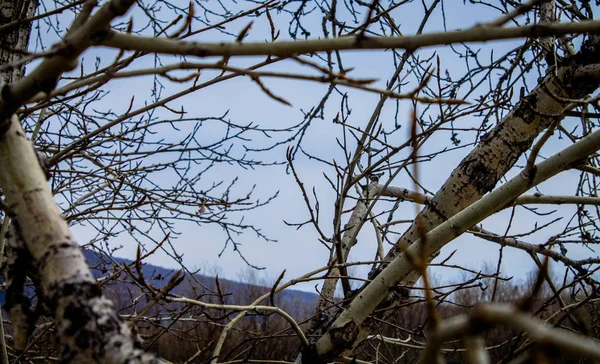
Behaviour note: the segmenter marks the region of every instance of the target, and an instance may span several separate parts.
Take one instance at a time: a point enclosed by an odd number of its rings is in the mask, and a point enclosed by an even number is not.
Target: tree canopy
[[[152,344],[167,333],[195,345],[197,352],[184,360],[216,363],[277,360],[300,363],[341,362],[394,362],[418,358],[425,363],[442,362],[453,354],[474,363],[488,363],[503,349],[502,362],[529,360],[542,363],[550,357],[600,359],[596,318],[598,211],[597,185],[600,138],[597,89],[600,85],[600,22],[593,19],[598,7],[589,1],[535,0],[523,3],[507,0],[456,2],[442,1],[192,1],[188,3],[138,0],[76,1],[3,0],[2,8],[0,66],[4,79],[0,93],[0,177],[6,309],[10,323],[1,339],[3,360],[123,363],[168,361]],[[239,263],[258,269],[243,241],[260,240],[266,256],[275,239],[289,238],[301,232],[310,238],[304,244],[321,247],[301,276],[286,277],[285,270],[267,290],[257,288],[240,300],[217,279],[212,287],[200,282],[181,252],[183,240],[199,240],[194,254],[200,262],[208,246],[218,240],[221,251],[235,251]],[[306,322],[282,306],[283,293],[301,282],[313,282],[319,297]],[[515,250],[532,261],[537,273],[519,294],[508,294],[506,283],[520,264],[513,260]],[[145,261],[159,250],[182,269],[162,278],[144,271]],[[280,357],[262,357],[255,344],[285,338],[297,346]],[[129,264],[114,260],[122,241],[137,246],[137,258]],[[267,215],[268,207],[293,193],[296,200]],[[99,274],[88,266],[90,251],[98,252]],[[287,229],[273,238],[269,226],[283,221]],[[90,241],[75,241],[71,228],[84,230]],[[511,334],[489,334],[504,324]],[[42,342],[48,332],[55,333],[56,343]],[[240,328],[246,316],[252,316],[252,325]],[[481,264],[492,261],[492,267],[479,272]],[[432,271],[448,275],[442,281]]]

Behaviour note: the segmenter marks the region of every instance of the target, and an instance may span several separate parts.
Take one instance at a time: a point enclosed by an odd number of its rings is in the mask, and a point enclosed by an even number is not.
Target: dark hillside
[[[131,286],[131,280],[127,279],[127,273],[122,269],[115,269],[115,265],[128,265],[133,268],[133,261],[128,259],[112,257],[89,250],[83,250],[84,255],[96,278],[104,277],[116,271],[121,271],[119,279],[110,283],[111,291],[123,292],[114,285],[123,284],[125,288]],[[271,287],[257,284],[253,282],[241,282],[219,278],[221,288],[228,304],[248,304],[261,295],[269,291]],[[314,308],[318,299],[318,294],[297,290],[285,290],[277,295],[276,301],[278,305],[288,307],[286,311],[295,317],[306,318],[307,308]],[[174,289],[172,293],[183,295],[193,290],[198,294],[214,293],[216,289],[215,277],[198,274],[187,276],[183,283]],[[143,264],[142,273],[149,283],[158,288],[163,288],[169,281],[176,270],[149,264]],[[247,302],[239,297],[248,298]]]

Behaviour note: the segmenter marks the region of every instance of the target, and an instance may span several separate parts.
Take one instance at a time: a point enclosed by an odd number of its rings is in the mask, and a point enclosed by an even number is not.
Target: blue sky
[[[250,232],[237,238],[243,254],[252,264],[265,267],[264,276],[274,280],[285,268],[287,280],[327,264],[328,252],[317,240],[317,235],[309,225],[298,230],[283,223],[305,221],[308,214],[298,187],[284,166],[244,170],[223,164],[212,170],[209,178],[201,182],[210,185],[213,180],[229,180],[239,176],[239,182],[234,190],[242,194],[256,184],[255,196],[263,200],[279,191],[279,195],[271,204],[244,215],[244,221],[252,223],[277,242],[264,242]],[[296,124],[302,120],[303,112],[316,105],[327,90],[327,85],[301,81],[266,79],[265,84],[276,94],[292,102],[293,108],[269,99],[249,78],[237,78],[199,91],[170,103],[169,108],[178,109],[183,106],[190,116],[199,117],[227,114],[227,119],[241,124],[252,121],[264,127],[281,127]],[[208,274],[218,272],[221,277],[239,278],[247,268],[236,252],[229,247],[218,257],[223,248],[224,236],[219,226],[182,223],[177,226],[182,235],[171,241],[187,266]],[[342,154],[334,139],[342,134],[340,127],[331,122],[339,110],[340,96],[335,94],[327,104],[323,120],[315,120],[306,133],[303,148],[326,160],[342,160]],[[332,169],[299,155],[294,164],[308,189],[316,188],[321,208],[323,229],[331,235],[334,196],[322,173],[332,176]],[[344,65],[355,69],[350,75],[356,78],[378,78],[376,86],[382,89],[394,70],[390,51],[354,51],[344,53]],[[127,80],[114,80],[104,88],[110,91],[98,105],[120,113],[128,108],[131,97],[135,95],[134,108],[141,107],[151,96],[152,78],[146,77]],[[449,263],[479,269],[486,261],[495,265],[499,246],[464,234],[443,249],[440,256],[445,257],[454,250],[458,251]],[[473,147],[465,147],[442,155],[420,166],[421,181],[427,189],[435,192],[458,163]],[[464,28],[496,18],[496,14],[482,7],[450,6],[445,4],[447,29]],[[347,89],[352,111],[348,122],[358,127],[366,124],[379,98],[376,94]],[[507,247],[504,253],[504,276],[525,277],[533,267],[530,256]],[[418,57],[426,58],[434,53],[440,56],[442,68],[457,76],[464,74],[464,64],[447,46],[418,51]],[[372,226],[366,223],[349,260],[372,260],[375,252],[375,239]],[[415,3],[391,14],[406,34],[413,34],[422,16],[421,4]],[[539,187],[544,194],[574,194],[574,188],[565,190],[564,186],[575,186],[577,173],[567,172]],[[553,217],[538,219],[524,209],[517,209],[510,233],[524,232],[533,228],[536,221],[550,221]],[[124,246],[116,255],[129,258],[134,257],[138,245],[130,238],[122,233],[111,241],[112,246]],[[503,234],[510,218],[510,209],[484,221],[483,228]],[[94,49],[86,52],[84,65],[91,68],[98,56],[102,65],[114,60],[115,52],[107,49]],[[523,43],[519,40],[496,42],[473,46],[488,54],[493,50],[498,55]],[[451,145],[448,132],[440,132],[425,144],[423,153],[438,151]],[[262,41],[268,37],[268,23],[266,17],[259,17],[254,24],[247,41]],[[523,239],[532,243],[541,243],[560,230],[558,225]],[[285,72],[312,72],[291,62],[281,62],[267,69]],[[147,260],[154,264],[176,268],[177,264],[160,251]],[[543,149],[542,156],[558,151],[568,145],[567,141],[554,138]],[[443,29],[443,19],[439,9],[434,12],[425,33]],[[380,118],[388,126],[393,123],[396,105],[389,100]],[[200,41],[232,40],[228,37],[213,30],[194,39]],[[284,161],[286,150],[282,147],[261,155],[266,160]],[[77,226],[74,230],[79,242],[84,243],[94,235],[89,228]],[[320,16],[317,12],[305,20],[316,36],[320,35]],[[273,14],[284,40],[290,15]],[[188,86],[164,80],[163,95],[169,95]],[[405,202],[396,218],[413,218],[415,213],[414,205]],[[408,125],[410,106],[406,101],[399,104],[399,119]],[[413,185],[404,172],[391,185],[413,189]],[[569,250],[571,258],[584,257],[597,254],[584,248]],[[227,31],[237,34],[247,23],[247,18],[228,25]],[[409,127],[404,127],[391,138],[399,144],[408,138]],[[457,121],[456,127],[476,126],[481,120],[469,117]],[[434,268],[442,281],[456,278],[456,272]],[[207,141],[219,134],[220,127],[208,125],[204,128]],[[230,64],[238,66],[251,64],[260,58],[232,59]],[[153,67],[153,56],[146,56],[135,68]],[[44,24],[41,29],[46,45],[59,39],[51,32],[44,33]],[[465,145],[475,140],[475,133],[464,133],[459,136]],[[574,213],[576,206],[560,206],[561,214],[568,217]],[[133,12],[134,26],[145,21],[138,8]],[[161,137],[177,139],[182,135],[166,129]],[[203,71],[199,81],[208,80],[217,73]],[[169,183],[169,176],[156,175],[156,183]],[[179,57],[161,57],[163,65],[176,61]],[[299,289],[314,290],[314,283],[300,285]],[[173,117],[168,111],[161,109],[155,115]],[[62,24],[68,24],[70,16],[66,14],[60,17]],[[255,146],[265,145],[269,140],[255,139]],[[410,91],[416,84],[410,83],[399,92]],[[365,274],[366,269],[353,269],[354,274]],[[518,170],[512,170],[508,177],[514,176]],[[564,123],[576,123],[575,118]],[[541,207],[547,211],[555,208]]]

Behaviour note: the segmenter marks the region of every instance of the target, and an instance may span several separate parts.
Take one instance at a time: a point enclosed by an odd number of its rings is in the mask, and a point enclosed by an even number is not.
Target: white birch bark
[[[18,50],[27,51],[31,28],[31,22],[21,20],[33,17],[38,6],[38,0],[0,0],[0,25],[15,24],[0,32],[0,36],[2,40],[2,47],[0,47],[0,65],[12,64],[23,56],[13,50]],[[3,73],[4,82],[12,82],[21,79],[23,76],[25,67],[22,65]]]
[[[542,52],[544,53],[547,65],[550,66],[554,66],[557,60],[556,57],[556,52],[555,41],[554,37],[544,37],[540,39],[540,43],[542,47]],[[555,15],[556,10],[555,7],[555,0],[544,0],[540,5],[540,22],[541,24],[554,22],[556,20]]]
[[[25,255],[13,257],[13,267],[8,272],[25,271],[25,265],[31,264],[36,266],[39,277],[34,280],[38,294],[54,315],[57,340],[60,346],[60,360],[66,363],[158,363],[162,361],[144,352],[136,343],[136,338],[127,324],[121,321],[110,300],[103,296],[54,199],[32,143],[27,138],[17,117],[13,115],[0,121],[2,125],[0,139],[0,183],[13,225],[12,230],[13,239],[23,248],[12,253]],[[31,23],[25,22],[9,29],[3,36],[5,46],[0,53],[0,64],[5,65],[19,60],[22,55],[11,50],[27,50]],[[16,101],[9,97],[15,83],[19,85],[24,96],[38,91],[26,88],[44,78],[38,67],[34,83],[23,78],[24,69],[20,65],[4,75],[7,84],[2,91],[3,100],[1,114],[6,115],[7,110],[16,110],[20,105],[8,105],[9,101]],[[9,1],[0,2],[3,24],[31,17],[37,6],[37,1]],[[16,337],[15,347],[24,347],[34,317],[22,317],[30,313],[17,302],[10,302],[12,307],[7,307],[15,320],[13,330],[19,330],[18,326],[24,326]],[[115,13],[132,5],[132,1],[114,1],[103,7],[105,15]],[[50,73],[48,77],[52,82],[59,74]],[[91,9],[96,3],[90,0],[87,5]],[[103,19],[96,18],[96,25],[101,24]],[[86,49],[82,42],[79,51]],[[20,276],[13,284],[20,284]],[[87,37],[84,33],[79,39]],[[8,277],[9,283],[14,277]],[[26,262],[29,257],[33,262]]]
[[[464,210],[494,188],[498,181],[511,169],[522,154],[529,149],[537,136],[546,128],[564,117],[563,112],[573,99],[582,99],[600,87],[600,66],[597,62],[600,55],[600,40],[595,36],[582,46],[578,54],[562,62],[557,69],[552,68],[531,93],[523,98],[501,122],[481,139],[478,145],[460,163],[432,199],[420,213],[420,222],[428,232],[443,223],[446,227],[448,220],[458,213]],[[379,303],[383,307],[394,305],[404,294],[390,294],[390,285],[413,286],[421,275],[412,266],[402,251],[408,248],[415,251],[413,246],[420,236],[414,222],[385,257],[386,263],[370,274],[371,283],[365,284],[350,306],[356,310],[345,309],[322,338],[318,340],[316,357],[329,356],[332,352],[339,354],[362,341],[372,330],[372,323],[367,318]],[[456,236],[452,235],[452,239],[447,240],[441,244],[431,244],[428,240],[430,259],[436,256],[440,249]],[[365,292],[372,290],[377,284],[384,288],[385,294],[381,295],[366,296]],[[396,273],[391,276],[379,277],[380,273],[393,265]],[[373,302],[366,304],[366,297],[376,303],[372,308]],[[532,180],[538,178],[533,172]]]
[[[344,264],[352,247],[356,244],[356,236],[367,218],[369,203],[369,199],[372,199],[377,193],[376,191],[380,190],[378,183],[374,180],[365,189],[366,194],[365,198],[357,200],[356,204],[350,217],[347,224],[345,225],[340,244],[341,254],[343,258],[343,262],[338,262],[337,255],[332,256],[328,264],[332,266],[336,264]],[[312,324],[312,328],[322,327],[328,322],[330,322],[331,316],[334,312],[329,308],[331,308],[335,292],[340,275],[340,269],[333,267],[328,274],[328,278],[324,280],[323,288],[321,290],[320,298],[317,305],[316,314]]]
[[[479,199],[486,193],[492,190],[496,184],[514,165],[519,157],[528,150],[539,133],[558,119],[564,118],[563,111],[569,103],[567,99],[581,99],[595,90],[600,84],[600,64],[596,64],[600,51],[600,41],[594,37],[592,42],[588,43],[576,56],[567,61],[554,72],[549,72],[532,92],[521,100],[516,106],[500,123],[481,139],[478,145],[461,162],[420,214],[422,222],[428,231],[443,222]],[[414,223],[403,235],[385,258],[390,261],[400,254],[402,249],[412,244],[419,236]],[[413,285],[419,277],[416,273],[402,281],[403,285]],[[374,272],[371,277],[378,273]]]
[[[534,186],[563,171],[570,168],[579,161],[600,149],[600,131],[597,131],[536,166],[537,173],[531,178],[524,178],[522,174],[517,176],[426,234],[423,240],[418,240],[407,249],[408,253],[403,253],[397,257],[359,293],[349,305],[339,316],[326,333],[316,343],[314,353],[307,353],[308,361],[302,358],[303,362],[310,362],[314,358],[325,359],[334,358],[345,350],[351,348],[361,336],[361,326],[379,305],[395,288],[397,283],[403,281],[413,270],[412,257],[418,256],[424,242],[426,251],[437,251],[443,246],[473,226],[492,214],[502,209],[514,199]]]
[[[122,322],[115,311],[111,301],[103,296],[88,267],[79,247],[73,238],[69,228],[54,200],[45,176],[32,145],[25,135],[17,118],[13,117],[8,129],[0,139],[0,184],[10,211],[16,236],[23,241],[27,250],[38,267],[42,286],[38,287],[47,299],[46,303],[54,314],[57,336],[60,346],[61,361],[68,363],[98,362],[107,363],[158,363],[159,361],[139,348],[134,347],[135,338],[127,324]]]

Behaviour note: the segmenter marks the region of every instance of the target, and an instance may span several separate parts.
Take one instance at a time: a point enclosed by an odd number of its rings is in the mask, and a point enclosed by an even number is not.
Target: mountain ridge
[[[172,293],[193,298],[192,296],[216,294],[220,291],[225,299],[226,304],[248,305],[260,296],[270,291],[272,287],[252,282],[241,282],[229,279],[218,278],[219,286],[217,288],[216,278],[198,273],[192,275],[188,273],[182,283],[173,289]],[[132,273],[138,274],[133,266],[134,261],[130,259],[114,257],[100,252],[84,249],[83,254],[95,278],[102,280],[102,278],[120,271],[120,276],[124,277],[129,274],[121,267],[125,265],[131,266]],[[303,317],[310,313],[309,309],[315,308],[319,298],[318,294],[299,290],[287,289],[281,292],[277,293],[275,303],[279,306],[284,307],[293,317]],[[163,267],[148,263],[142,263],[141,272],[147,282],[159,289],[164,287],[169,281],[177,270]],[[125,292],[124,287],[115,287],[115,285],[131,285],[118,279],[116,283],[110,283],[110,291],[115,292]]]

